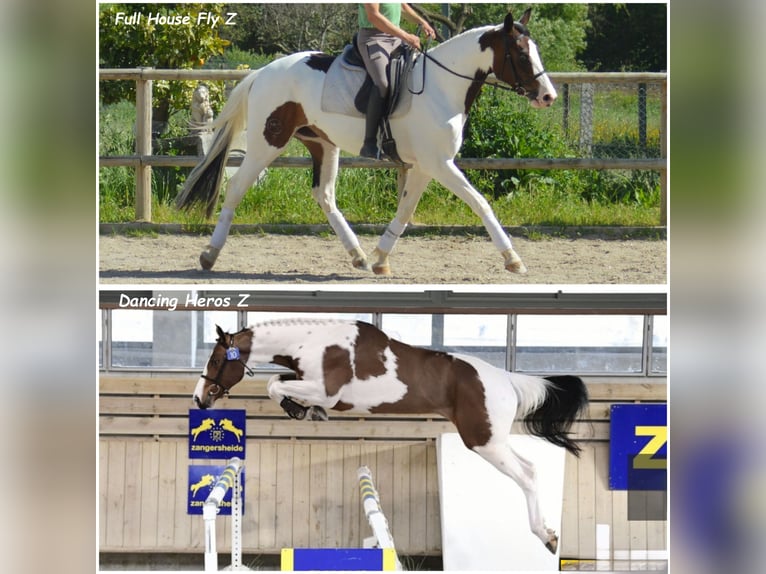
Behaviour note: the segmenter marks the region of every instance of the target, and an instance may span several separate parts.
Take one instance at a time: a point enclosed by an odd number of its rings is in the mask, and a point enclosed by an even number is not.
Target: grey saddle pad
[[[366,70],[362,67],[354,66],[347,63],[343,55],[335,58],[326,75],[322,92],[321,107],[323,111],[364,118],[364,114],[357,109],[354,101],[367,76]],[[412,96],[406,86],[404,86],[395,109],[389,117],[396,118],[406,114],[411,106]],[[348,51],[352,46],[347,46]]]

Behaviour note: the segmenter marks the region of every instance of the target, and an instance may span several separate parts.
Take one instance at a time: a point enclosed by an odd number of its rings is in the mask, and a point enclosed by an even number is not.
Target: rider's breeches
[[[387,75],[387,69],[392,52],[401,44],[401,40],[372,28],[361,28],[357,36],[357,46],[364,61],[366,68],[382,97],[387,96],[389,85]]]

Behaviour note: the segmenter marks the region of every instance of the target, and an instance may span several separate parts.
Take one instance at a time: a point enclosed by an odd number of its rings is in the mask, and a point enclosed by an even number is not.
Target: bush
[[[461,153],[462,157],[491,158],[557,158],[580,157],[577,142],[568,142],[561,127],[557,109],[536,110],[516,96],[496,92],[479,98],[472,110],[465,131],[465,139]],[[657,172],[642,170],[514,170],[467,170],[468,177],[478,190],[494,199],[509,198],[520,192],[528,193],[545,191],[577,196],[589,202],[657,207],[660,197],[659,176]],[[621,125],[615,130],[614,122],[620,123],[622,119],[618,113],[616,118],[607,118],[607,124],[600,126],[604,138],[593,146],[594,157],[659,157],[659,143],[657,134],[650,134],[646,149],[638,146],[638,135]]]
[[[551,127],[549,119],[550,114],[529,107],[526,101],[521,101],[522,107],[510,99],[518,96],[495,93],[479,98],[472,109],[464,134],[464,142],[461,153],[462,157],[489,158],[558,158],[572,156],[559,130]],[[565,184],[569,178],[560,171],[548,170],[467,170],[468,177],[480,191],[496,198],[539,185],[552,186]]]
[[[260,68],[274,60],[274,57],[270,55],[259,54],[234,47],[230,47],[225,50],[223,54],[209,58],[205,63],[203,68],[208,69],[244,69],[248,68],[254,70]]]
[[[100,111],[99,140],[99,154],[104,156],[115,155],[129,155],[135,152],[135,139],[132,127],[135,123],[135,105],[129,102],[125,101],[109,106],[101,106]],[[102,213],[115,214],[134,207],[135,185],[134,169],[129,167],[112,167],[99,169],[100,210]]]

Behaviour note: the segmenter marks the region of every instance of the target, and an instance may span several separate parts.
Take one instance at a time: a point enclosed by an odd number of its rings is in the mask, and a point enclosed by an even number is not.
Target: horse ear
[[[507,33],[511,33],[511,32],[514,28],[514,19],[512,13],[509,11],[506,16],[504,22],[504,31]]]
[[[532,10],[532,8],[528,8],[523,14],[519,22],[523,25],[526,26],[530,18]]]
[[[225,341],[225,333],[220,326],[216,324],[216,329],[219,339],[220,343]]]

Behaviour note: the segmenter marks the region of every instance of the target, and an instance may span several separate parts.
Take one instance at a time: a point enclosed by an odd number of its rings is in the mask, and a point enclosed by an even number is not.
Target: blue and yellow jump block
[[[393,571],[397,569],[397,555],[395,548],[365,548],[361,549],[323,548],[316,549],[306,548],[286,548],[281,550],[281,571]]]

